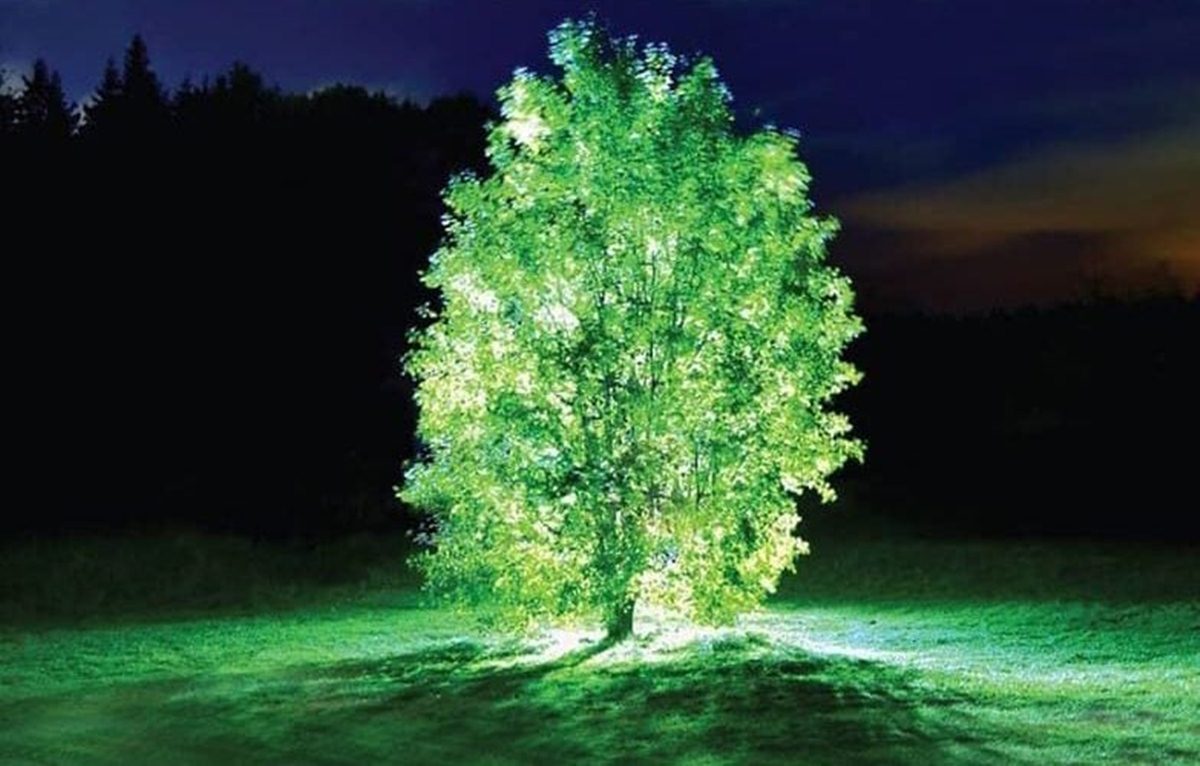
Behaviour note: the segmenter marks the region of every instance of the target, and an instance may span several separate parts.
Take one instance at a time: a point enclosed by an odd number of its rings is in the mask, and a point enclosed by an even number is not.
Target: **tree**
[[[88,135],[112,135],[120,131],[117,125],[120,119],[121,100],[123,91],[123,86],[120,73],[113,59],[109,58],[106,63],[101,82],[84,108],[84,133]]]
[[[164,89],[151,66],[147,47],[141,35],[135,35],[125,53],[121,77],[121,92],[123,105],[127,113],[127,118],[133,128],[145,130],[161,127],[167,113],[168,104]]]
[[[147,47],[141,35],[135,35],[125,53],[120,71],[112,59],[107,61],[102,80],[85,111],[85,128],[89,135],[137,142],[167,127],[170,111],[165,90],[151,66]]]
[[[29,137],[54,141],[66,140],[73,134],[77,123],[74,106],[68,102],[64,93],[59,73],[50,69],[44,60],[39,59],[34,62],[31,75],[23,77],[23,89],[17,100],[17,114],[21,132]]]
[[[797,535],[797,497],[812,492],[825,502],[835,498],[827,477],[863,450],[846,417],[829,409],[831,397],[860,378],[840,352],[861,330],[849,281],[824,261],[836,222],[814,216],[806,192],[810,176],[795,156],[796,137],[769,128],[745,137],[734,133],[728,93],[709,58],[680,63],[663,45],[638,49],[633,38],[611,38],[593,23],[565,22],[550,34],[550,58],[563,70],[560,80],[520,70],[500,92],[503,119],[489,128],[490,178],[460,175],[447,186],[444,241],[422,279],[442,297],[427,328],[414,333],[406,370],[416,379],[424,457],[409,467],[401,498],[431,515],[433,546],[415,559],[432,589],[458,600],[496,606],[499,619],[524,624],[562,617],[599,616],[614,641],[631,633],[635,603],[652,603],[709,623],[723,622],[761,602],[807,546]]]
[[[0,67],[0,139],[16,132],[18,107],[18,98],[8,90],[8,72]]]

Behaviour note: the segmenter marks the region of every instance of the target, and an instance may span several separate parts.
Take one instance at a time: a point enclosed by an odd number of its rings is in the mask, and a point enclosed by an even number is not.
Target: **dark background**
[[[415,278],[439,237],[439,191],[451,173],[468,167],[484,173],[484,121],[494,116],[491,101],[464,94],[413,101],[351,85],[293,93],[271,85],[244,63],[169,88],[158,78],[144,46],[135,40],[88,98],[81,126],[52,68],[31,69],[0,103],[0,237],[5,271],[10,492],[1,524],[9,538],[180,525],[276,538],[409,529],[414,518],[391,497],[404,460],[414,452],[412,391],[397,364],[423,294]],[[912,246],[910,232],[882,232],[866,213],[860,226],[850,216],[831,256],[856,279],[868,332],[851,350],[867,380],[841,401],[869,446],[867,463],[841,474],[842,505],[808,514],[904,527],[922,534],[1200,539],[1192,475],[1198,422],[1200,301],[1175,272],[1146,281],[1143,270],[1077,276],[1070,291],[1046,294],[1035,277],[1031,289],[938,304],[948,274],[987,275],[996,261],[960,261],[936,274],[914,259],[898,294],[895,263],[882,270],[873,255]],[[1036,263],[1040,252],[1079,249],[1079,236],[1048,233],[1012,263]],[[988,240],[989,246],[1027,247],[1028,235]],[[846,209],[879,210],[881,201],[865,197]]]

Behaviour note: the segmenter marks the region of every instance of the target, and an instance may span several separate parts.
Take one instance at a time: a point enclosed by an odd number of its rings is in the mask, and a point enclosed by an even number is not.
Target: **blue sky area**
[[[285,89],[302,91],[336,82],[358,83],[419,100],[464,90],[488,97],[518,65],[547,70],[545,32],[561,20],[595,11],[616,32],[668,43],[676,52],[711,54],[731,89],[742,124],[769,123],[800,130],[819,208],[842,219],[845,228],[834,255],[852,273],[869,273],[886,301],[905,306],[966,309],[1058,300],[1101,285],[1136,287],[1168,280],[1194,292],[1200,284],[1200,6],[1199,2],[1080,0],[807,0],[657,0],[653,2],[484,2],[480,0],[159,0],[0,0],[0,66],[19,72],[40,56],[61,72],[71,97],[83,100],[99,79],[106,57],[119,56],[135,31],[146,37],[156,70],[168,85],[217,73],[236,59],[246,61]]]

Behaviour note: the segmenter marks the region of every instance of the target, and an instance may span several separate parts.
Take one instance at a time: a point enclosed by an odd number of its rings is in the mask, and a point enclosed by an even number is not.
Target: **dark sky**
[[[19,72],[40,55],[61,71],[72,97],[83,99],[98,79],[106,56],[119,56],[134,31],[145,35],[157,70],[169,85],[219,71],[236,58],[246,61],[286,89],[304,90],[342,80],[420,99],[461,90],[489,95],[520,65],[546,71],[545,32],[560,20],[595,10],[615,31],[714,56],[746,124],[768,122],[801,130],[819,208],[842,219],[845,228],[834,254],[881,301],[904,306],[967,309],[1063,299],[1098,289],[1132,289],[1172,281],[1194,292],[1200,285],[1200,2],[1160,0],[807,0],[721,0],[600,2],[463,0],[0,0],[0,66]]]

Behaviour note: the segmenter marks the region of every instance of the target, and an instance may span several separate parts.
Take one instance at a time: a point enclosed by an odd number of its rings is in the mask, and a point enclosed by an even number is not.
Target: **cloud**
[[[1200,122],[1109,142],[1057,146],[949,181],[906,186],[860,195],[838,206],[847,230],[857,227],[876,234],[857,238],[863,252],[844,251],[865,270],[911,283],[917,274],[956,274],[967,283],[979,281],[971,275],[986,275],[985,293],[1012,289],[1005,303],[1021,302],[1020,287],[1035,301],[1069,298],[1096,287],[1137,290],[1171,279],[1190,292],[1200,292]]]
[[[0,91],[6,91],[10,92],[22,90],[23,86],[22,76],[29,72],[31,67],[27,62],[19,61],[2,61],[0,64]]]

